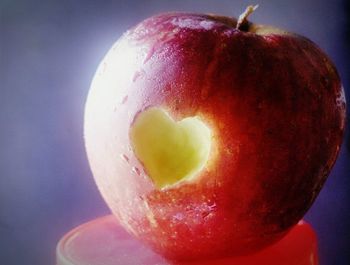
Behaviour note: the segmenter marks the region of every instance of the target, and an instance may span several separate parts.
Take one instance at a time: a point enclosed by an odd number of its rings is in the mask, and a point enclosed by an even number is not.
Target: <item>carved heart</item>
[[[164,188],[184,180],[191,180],[203,168],[207,161],[209,156],[211,141],[211,133],[208,127],[197,117],[189,117],[177,122],[172,119],[165,111],[160,108],[151,107],[145,110],[136,117],[135,121],[130,129],[130,137],[132,146],[137,157],[144,166],[145,170],[154,183],[159,188]]]

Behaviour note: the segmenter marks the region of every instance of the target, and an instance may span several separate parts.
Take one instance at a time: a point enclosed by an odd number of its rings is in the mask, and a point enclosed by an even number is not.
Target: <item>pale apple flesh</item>
[[[85,122],[85,138],[88,157],[97,185],[112,211],[128,231],[166,257],[177,259],[202,259],[242,254],[257,250],[279,239],[302,218],[317,196],[335,161],[342,141],[345,117],[345,100],[339,77],[333,63],[315,44],[303,37],[273,28],[248,23],[236,30],[236,19],[210,15],[169,13],[149,18],[125,34],[107,54],[94,78],[86,105]],[[177,164],[185,158],[182,153],[167,151],[169,156],[163,169],[154,159],[164,155],[159,150],[168,138],[185,139],[169,132],[172,123],[195,117],[202,123],[191,125],[191,129],[206,132],[198,139],[188,136],[193,145],[184,150],[194,161]],[[151,141],[149,147],[136,126],[143,112],[151,108],[161,108],[169,115],[169,119],[162,117],[157,120],[169,135],[157,142]],[[152,135],[152,124],[138,129],[147,131],[146,138]],[[192,152],[198,145],[203,154]],[[209,132],[202,128],[209,128],[211,140],[208,144]],[[193,181],[183,180],[190,176]]]
[[[203,168],[207,161],[210,149],[211,137],[210,130],[196,117],[187,118],[175,123],[163,109],[153,107],[142,112],[138,115],[130,130],[130,138],[135,154],[143,164],[144,168],[151,179],[158,188],[165,188],[177,184],[181,181],[185,180],[189,181],[193,179],[199,171]]]

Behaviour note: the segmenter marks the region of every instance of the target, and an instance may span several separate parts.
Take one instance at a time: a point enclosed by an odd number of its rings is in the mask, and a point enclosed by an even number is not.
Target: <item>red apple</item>
[[[186,260],[212,258],[249,253],[268,245],[284,236],[303,216],[316,198],[336,159],[342,140],[345,117],[345,97],[337,71],[325,53],[307,38],[272,27],[247,22],[247,12],[239,19],[213,15],[186,13],[166,13],[146,19],[121,37],[104,58],[94,78],[86,105],[85,122],[85,138],[88,157],[97,185],[110,208],[127,230],[167,258]]]

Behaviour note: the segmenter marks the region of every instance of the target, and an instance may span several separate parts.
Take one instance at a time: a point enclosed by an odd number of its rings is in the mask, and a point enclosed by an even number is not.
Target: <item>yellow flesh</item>
[[[160,108],[151,107],[139,114],[136,119],[130,130],[130,138],[135,153],[139,160],[143,163],[145,170],[158,188],[166,187],[175,184],[181,180],[189,180],[197,174],[205,165],[209,155],[211,140],[211,134],[209,128],[201,121],[196,117],[188,117],[176,123],[165,111]]]

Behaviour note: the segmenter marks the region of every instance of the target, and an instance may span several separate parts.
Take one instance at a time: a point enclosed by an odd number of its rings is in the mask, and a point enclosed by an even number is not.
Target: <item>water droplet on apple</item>
[[[258,110],[261,110],[262,109],[264,104],[263,100],[262,100],[258,102],[257,106]]]
[[[166,93],[170,91],[171,89],[171,85],[167,84],[169,85],[166,85],[166,86],[162,88],[161,92],[164,93]]]
[[[121,104],[125,104],[126,103],[128,99],[128,95],[126,95],[123,99],[121,103]]]
[[[312,191],[312,200],[311,198],[312,202],[316,197],[318,195],[318,191],[317,193],[314,189],[314,191]]]
[[[135,73],[132,79],[132,82],[136,82],[141,76],[142,75],[140,71],[139,71],[135,72]]]
[[[327,87],[328,86],[330,82],[328,78],[324,76],[321,76],[320,79],[321,84],[325,87]]]
[[[132,170],[133,172],[140,176],[141,174],[141,172],[139,168],[135,167],[133,167]]]
[[[201,99],[205,100],[206,99],[208,98],[209,94],[209,88],[210,90],[209,86],[203,86],[201,90]]]
[[[154,46],[152,47],[151,48],[148,52],[143,62],[143,64],[145,64],[150,60],[153,55],[155,51],[155,47]]]
[[[173,218],[180,221],[184,219],[184,215],[181,213],[177,213],[173,216],[175,217]]]
[[[102,70],[99,71],[99,75],[102,75],[104,72],[105,74],[105,72],[107,68],[107,63],[106,62],[102,62],[104,63],[102,64],[100,69]]]
[[[130,120],[133,116],[131,111],[129,110],[128,109],[127,114],[127,115]]]
[[[214,202],[210,204],[208,204],[209,209],[212,211],[216,210],[217,206],[215,202]]]
[[[175,102],[175,110],[179,110],[180,109],[180,105],[181,103],[180,99],[176,99]]]
[[[129,162],[129,157],[127,155],[123,154],[121,154],[121,157],[124,161]]]
[[[171,234],[171,237],[175,239],[176,238],[178,237],[178,233],[179,232],[175,231]]]
[[[203,219],[207,218],[210,214],[211,216],[211,212],[202,212],[201,214]]]

